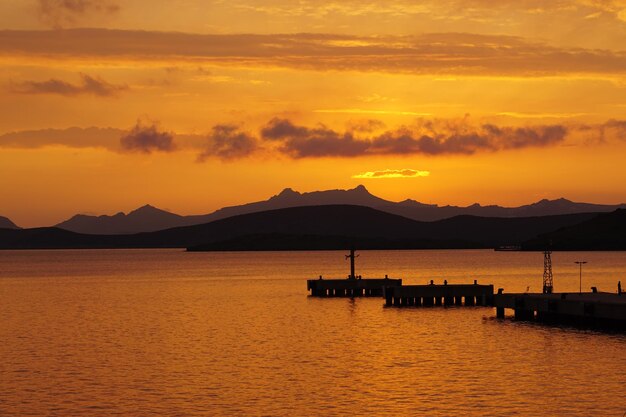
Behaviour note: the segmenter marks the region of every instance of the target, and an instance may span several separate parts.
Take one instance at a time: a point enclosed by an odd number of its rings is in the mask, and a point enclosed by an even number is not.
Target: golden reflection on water
[[[341,252],[251,253],[186,253],[174,250],[78,251],[0,252],[0,416],[48,416],[379,415],[524,415],[621,416],[626,410],[626,335],[496,320],[491,308],[443,308],[401,309],[383,308],[382,299],[318,299],[307,297],[305,279],[320,275],[345,276],[348,266]],[[509,291],[540,290],[543,256],[537,253],[500,253],[488,251],[361,252],[356,271],[364,276],[402,277],[406,283],[435,281],[492,283]],[[620,275],[626,272],[626,253],[557,253],[553,255],[556,291],[577,291],[579,275],[573,260],[583,257],[589,262],[583,274],[584,286],[613,292]]]

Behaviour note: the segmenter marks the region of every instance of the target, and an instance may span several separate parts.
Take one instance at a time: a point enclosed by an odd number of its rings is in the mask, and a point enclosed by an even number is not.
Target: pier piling
[[[473,306],[477,304],[476,300],[480,300],[480,304],[484,305],[488,305],[491,301],[493,297],[493,285],[463,284],[451,284],[437,285],[433,283],[426,285],[402,285],[385,288],[387,306],[422,306],[426,307],[435,306]],[[409,300],[402,304],[395,304],[394,298],[399,298]]]
[[[402,280],[389,278],[375,279],[363,279],[359,278],[353,279],[321,279],[307,280],[307,289],[310,291],[310,295],[316,297],[383,297],[383,292],[385,287],[394,287],[402,284]]]
[[[592,292],[588,293],[572,293],[510,294],[500,293],[495,295],[493,303],[496,308],[496,314],[498,318],[504,318],[506,309],[513,309],[515,320],[534,321],[552,323],[579,324],[603,327],[614,327],[626,329],[626,300],[615,293]]]

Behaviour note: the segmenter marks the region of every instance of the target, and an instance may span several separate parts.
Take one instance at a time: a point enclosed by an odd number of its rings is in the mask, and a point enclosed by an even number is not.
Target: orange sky
[[[182,214],[207,213],[223,206],[265,199],[288,186],[300,191],[353,187],[361,183],[378,196],[392,200],[410,198],[426,203],[467,205],[472,203],[518,205],[549,197],[601,203],[626,203],[626,46],[626,0],[506,0],[498,2],[483,0],[369,1],[283,0],[227,2],[215,0],[16,0],[0,4],[0,213],[22,226],[54,225],[76,213],[108,214],[129,210],[148,203]],[[410,170],[430,173],[403,178],[352,178],[360,173]]]

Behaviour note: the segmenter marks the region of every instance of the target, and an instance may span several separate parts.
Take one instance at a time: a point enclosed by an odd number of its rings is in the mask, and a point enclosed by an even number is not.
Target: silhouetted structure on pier
[[[551,256],[552,251],[546,250],[544,253],[544,262],[543,285],[543,294],[549,294],[553,292],[553,278]]]
[[[356,279],[355,270],[355,258],[359,256],[360,255],[355,255],[355,250],[356,249],[352,248],[349,255],[346,255],[346,259],[350,259],[350,274],[349,279]]]
[[[604,293],[595,291],[591,293],[563,293],[541,294],[509,294],[499,293],[493,296],[497,317],[505,318],[505,309],[513,309],[515,319],[553,323],[616,327],[626,329],[626,298],[614,293]]]
[[[432,280],[430,285],[409,285],[389,287],[385,287],[385,295],[386,306],[402,307],[406,307],[410,306],[414,307],[445,306],[473,306],[477,305],[482,306],[487,306],[493,303],[494,285],[479,285],[475,279],[474,284],[454,284],[448,285],[446,281],[443,285],[435,285]]]
[[[318,280],[307,280],[307,288],[311,293],[312,296],[321,297],[383,297],[383,288],[403,285],[401,279],[391,279],[386,277],[381,279],[363,279],[359,278],[351,279],[324,279],[320,277]]]
[[[349,255],[345,255],[346,259],[350,259],[350,273],[347,279],[324,279],[321,275],[319,279],[311,280],[307,280],[307,290],[310,291],[311,296],[320,297],[382,297],[384,288],[402,285],[402,280],[388,278],[386,274],[384,278],[364,279],[356,275],[355,270],[355,258],[359,256],[355,254],[356,250],[352,248]]]

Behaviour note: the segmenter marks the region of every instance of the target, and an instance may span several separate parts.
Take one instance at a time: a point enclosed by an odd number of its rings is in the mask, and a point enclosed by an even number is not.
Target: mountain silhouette
[[[287,208],[239,215],[204,224],[172,228],[162,231],[120,235],[110,235],[80,234],[56,228],[45,228],[16,230],[0,229],[0,248],[154,248],[158,247],[189,248],[246,238],[255,235],[272,235],[311,236],[321,236],[345,239],[358,243],[368,239],[378,242],[391,241],[389,248],[466,247],[479,248],[521,243],[538,235],[576,224],[594,217],[594,213],[524,218],[485,218],[473,216],[459,216],[434,222],[421,222],[367,207],[350,205],[324,205]],[[300,244],[301,249],[307,244]]]
[[[554,231],[542,234],[535,238],[523,243],[522,248],[529,250],[542,250],[549,248],[556,250],[626,250],[626,210],[619,209],[610,213],[603,213],[589,220],[568,227],[564,227]]]
[[[195,216],[188,216],[195,224],[213,221],[237,215],[293,207],[331,205],[357,205],[375,208],[379,206],[393,205],[393,202],[382,199],[371,194],[362,184],[353,189],[343,190],[336,189],[331,190],[302,193],[287,188],[278,194],[266,200],[237,206],[225,207],[207,215]]]
[[[56,225],[56,227],[67,230],[85,234],[129,234],[154,231],[180,226],[188,224],[185,219],[185,217],[162,210],[148,204],[126,214],[121,212],[111,216],[106,215],[98,216],[92,216],[79,214],[74,216],[68,220]]]
[[[563,198],[553,200],[544,199],[531,204],[514,207],[504,207],[496,205],[483,206],[476,203],[466,207],[452,206],[443,206],[423,204],[412,200],[408,200],[384,206],[376,206],[375,208],[417,220],[428,221],[434,221],[461,215],[469,215],[485,217],[499,217],[508,218],[531,217],[583,213],[596,213],[613,211],[619,208],[626,208],[626,204],[614,205],[605,205],[573,202]]]
[[[288,188],[267,200],[255,202],[237,206],[225,207],[206,215],[181,216],[149,206],[145,206],[128,214],[120,213],[113,216],[94,216],[78,215],[64,222],[57,224],[56,227],[81,233],[94,234],[128,234],[161,230],[180,226],[202,224],[238,215],[294,207],[329,205],[358,205],[368,207],[420,221],[436,221],[462,215],[510,218],[613,211],[618,208],[626,208],[626,204],[613,206],[573,202],[565,199],[551,200],[542,200],[533,204],[510,208],[493,205],[485,206],[474,204],[466,207],[430,205],[408,199],[400,202],[388,201],[371,194],[362,184],[353,189],[345,190],[332,190],[301,193]]]
[[[19,229],[19,227],[9,219],[5,217],[1,216],[0,217],[0,228],[11,229]]]

